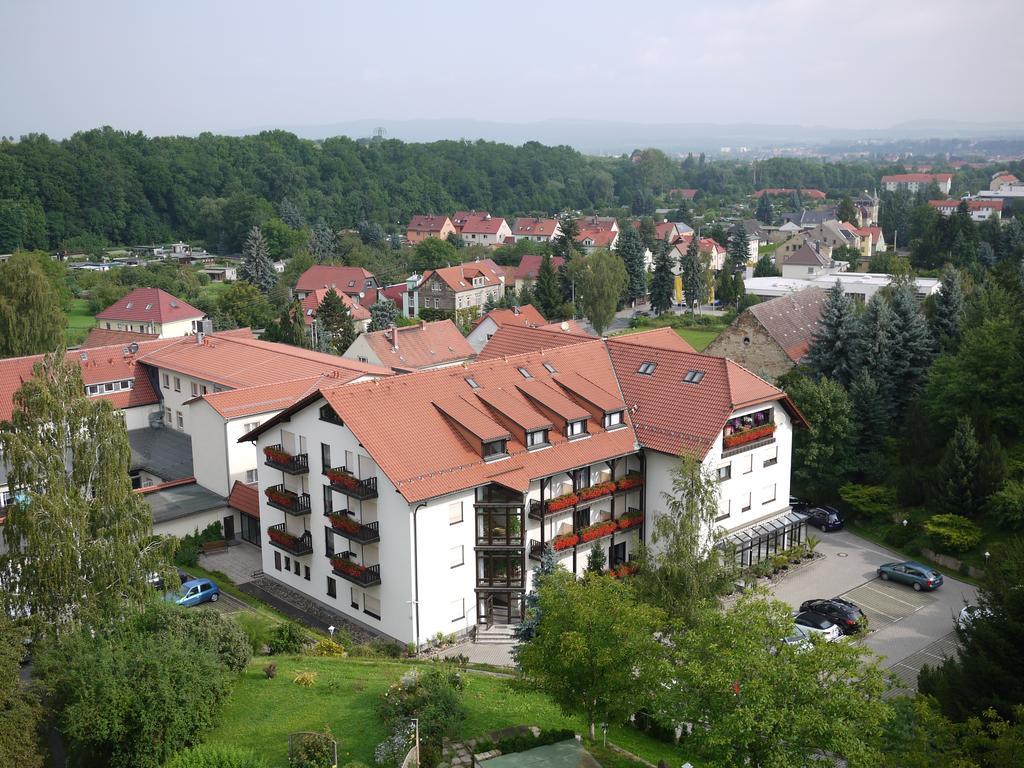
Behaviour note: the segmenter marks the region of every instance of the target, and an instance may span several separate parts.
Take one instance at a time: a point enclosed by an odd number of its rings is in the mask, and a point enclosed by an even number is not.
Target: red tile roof
[[[406,282],[389,285],[381,289],[379,293],[392,302],[401,310],[403,303],[403,295],[407,290]]]
[[[457,211],[452,214],[451,220],[454,226],[461,231],[465,224],[472,220],[488,218],[491,215],[485,211]]]
[[[371,348],[381,362],[397,371],[411,371],[471,359],[475,356],[475,352],[450,319],[432,322],[421,322],[416,325],[395,328],[393,337],[392,329],[363,333],[362,338]]]
[[[635,333],[623,334],[622,338],[629,336],[629,343],[640,346],[650,346],[658,348],[694,353],[697,351],[673,329],[668,327],[663,327]]]
[[[514,279],[527,279],[532,280],[537,278],[543,257],[541,255],[529,254],[522,257],[518,266],[515,270]],[[565,263],[564,257],[554,256],[550,258],[552,266],[555,271]]]
[[[676,188],[669,190],[669,194],[677,196],[685,200],[693,200],[698,190],[687,188]]]
[[[753,195],[756,199],[765,195],[774,196],[793,194],[796,188],[766,188],[756,191]],[[799,192],[802,197],[815,200],[824,200],[827,196],[823,191],[812,188],[810,189],[800,189]]]
[[[314,265],[305,271],[299,278],[294,289],[301,292],[307,292],[326,287],[334,287],[347,294],[354,295],[365,292],[367,279],[375,282],[373,273],[358,267],[344,266]]]
[[[425,271],[420,285],[424,284],[434,273],[449,286],[455,293],[473,290],[480,287],[472,284],[473,277],[483,277],[485,287],[500,283],[504,273],[503,269],[496,264],[490,259],[483,259],[478,261],[466,262],[460,265]]]
[[[866,238],[870,237],[872,245],[876,245],[880,242],[882,235],[881,227],[861,227],[856,229],[856,233],[862,238]]]
[[[721,435],[726,421],[736,409],[764,402],[782,401],[793,418],[802,422],[802,417],[783,392],[728,359],[670,349],[661,349],[637,342],[638,334],[609,338],[607,346],[640,443],[647,448],[671,455],[679,455],[686,452],[703,458]],[[682,381],[690,370],[704,373],[699,383],[693,384]],[[638,372],[643,363],[655,363],[655,370],[647,376]]]
[[[500,217],[491,217],[489,214],[483,217],[471,217],[462,225],[461,232],[464,234],[488,234],[492,235],[497,234],[503,225],[506,225],[505,219]]]
[[[528,217],[516,218],[512,229],[513,235],[522,236],[544,236],[550,238],[559,226],[557,219]]]
[[[350,374],[322,375],[224,391],[217,393],[209,393],[188,401],[189,405],[204,401],[226,420],[234,419],[264,413],[283,410],[321,386],[332,386],[345,382],[347,376],[351,375],[350,381],[363,375],[352,371]]]
[[[249,485],[236,480],[230,491],[228,499],[228,506],[254,518],[260,518],[259,507],[259,495],[257,487]]]
[[[327,293],[332,291],[339,295],[342,301],[349,309],[355,321],[364,321],[370,319],[370,313],[366,306],[353,302],[349,295],[342,293],[336,288],[319,288],[309,293],[302,301],[303,317],[306,325],[311,327],[317,312]]]
[[[610,247],[614,244],[618,237],[618,232],[607,229],[580,229],[577,237],[576,242],[582,243],[587,240],[591,240],[594,247]]]
[[[447,216],[422,215],[417,215],[412,217],[406,231],[433,233],[440,232],[446,223],[451,223]]]
[[[138,332],[108,329],[93,327],[89,331],[84,341],[80,346],[85,349],[103,346],[110,346],[120,344],[124,345],[157,339],[159,335]]]
[[[901,174],[887,175],[883,176],[881,180],[883,184],[888,182],[899,183],[908,183],[912,182],[923,183],[928,183],[935,181],[936,183],[948,181],[952,179],[952,174],[946,173],[931,174],[925,173],[911,173],[907,174]]]
[[[813,287],[756,304],[748,310],[794,363],[800,363],[809,350],[812,338],[819,324],[822,311],[826,302],[827,292],[822,288]]]
[[[965,201],[967,204],[968,211],[983,210],[995,210],[1002,211],[1003,207],[1003,200],[999,199],[975,199]],[[962,200],[929,200],[928,205],[937,209],[957,209]]]
[[[204,312],[160,289],[154,288],[136,288],[113,304],[96,315],[96,320],[119,320],[123,321],[165,323],[205,317]]]
[[[547,321],[533,305],[528,304],[512,309],[493,309],[475,322],[474,327],[489,318],[499,327],[512,324],[528,327],[537,327],[547,325]]]
[[[514,325],[506,325],[499,328],[487,342],[479,354],[479,359],[491,359],[581,343],[593,337],[574,330],[570,327],[563,331],[559,325],[555,329],[550,326],[536,328]]]

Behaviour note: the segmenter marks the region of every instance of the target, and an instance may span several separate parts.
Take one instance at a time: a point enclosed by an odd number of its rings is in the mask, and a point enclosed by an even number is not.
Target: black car
[[[843,528],[844,522],[839,513],[834,507],[826,506],[818,506],[808,510],[807,523],[816,527],[825,532],[835,531]]]
[[[810,503],[793,496],[789,496],[789,503],[792,511],[802,514],[806,514],[810,507]]]
[[[837,625],[843,633],[849,635],[856,634],[867,627],[867,618],[861,609],[852,602],[839,597],[831,599],[814,599],[803,602],[800,606],[800,612],[810,611],[827,617]]]

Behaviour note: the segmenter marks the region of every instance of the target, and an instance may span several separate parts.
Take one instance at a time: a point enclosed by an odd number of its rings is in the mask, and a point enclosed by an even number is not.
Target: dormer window
[[[566,435],[570,439],[583,436],[587,434],[586,423],[586,419],[567,422]]]
[[[615,411],[604,415],[604,429],[612,429],[618,427],[623,426],[624,422],[624,411]]]
[[[700,382],[703,378],[705,374],[701,371],[694,370],[690,370],[683,379],[683,382],[686,383],[696,384]]]
[[[492,459],[507,455],[506,440],[502,439],[486,442],[483,444],[483,455],[484,459]]]
[[[549,431],[545,429],[529,431],[527,434],[527,447],[531,448],[549,445]]]
[[[648,361],[641,364],[637,371],[639,374],[648,376],[652,375],[656,368],[657,364],[653,362]]]

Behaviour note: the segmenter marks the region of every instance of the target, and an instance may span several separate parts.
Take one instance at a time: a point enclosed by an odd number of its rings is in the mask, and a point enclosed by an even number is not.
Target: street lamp
[[[985,556],[986,564],[989,560],[990,556],[990,552],[986,550],[984,553],[984,558]]]
[[[608,723],[604,721],[601,725],[603,735],[603,739],[604,745],[606,748],[607,744]]]
[[[334,634],[336,630],[336,626],[330,625],[327,629],[329,633],[332,640],[333,640]]]
[[[902,520],[902,524],[905,528],[908,524],[908,520],[907,519],[904,519]]]

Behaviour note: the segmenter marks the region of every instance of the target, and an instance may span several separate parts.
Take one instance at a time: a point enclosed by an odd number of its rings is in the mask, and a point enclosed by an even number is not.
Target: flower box
[[[360,480],[350,473],[336,468],[325,470],[324,473],[328,478],[332,484],[353,490],[360,490]]]
[[[616,490],[616,482],[604,482],[587,488],[581,489],[578,493],[579,501],[587,501],[613,494]]]
[[[289,464],[293,457],[282,449],[276,446],[268,446],[263,449],[266,459],[279,464]]]
[[[361,578],[367,571],[366,567],[347,559],[339,557],[332,557],[330,561],[334,569],[348,574],[357,578]]]
[[[579,536],[573,533],[566,534],[562,534],[555,537],[551,540],[551,545],[554,550],[559,551],[567,549],[576,545],[579,543]]]
[[[723,435],[723,447],[726,449],[736,448],[773,435],[775,428],[774,423],[769,423],[747,429],[728,435]]]
[[[583,542],[588,542],[613,534],[618,528],[618,524],[614,521],[610,520],[596,523],[589,526],[581,531],[581,538]]]
[[[347,515],[337,514],[328,515],[332,528],[348,533],[354,534],[358,534],[361,529],[360,523]]]
[[[643,521],[643,514],[628,514],[623,516],[617,521],[619,530],[626,530],[640,525]]]
[[[294,506],[297,498],[296,494],[291,493],[274,488],[269,488],[265,490],[265,494],[269,500],[280,505],[288,507]]]
[[[268,533],[271,540],[283,546],[295,549],[298,545],[298,537],[286,531],[274,528],[269,528]]]
[[[574,493],[571,492],[554,498],[545,503],[547,512],[557,512],[574,506],[579,502],[579,497]]]
[[[639,568],[639,564],[632,562],[628,562],[626,563],[622,563],[611,570],[611,575],[615,578],[622,578],[633,574],[637,572]]]
[[[643,478],[638,472],[625,475],[616,482],[617,489],[621,491],[628,490],[639,487],[643,484]]]

